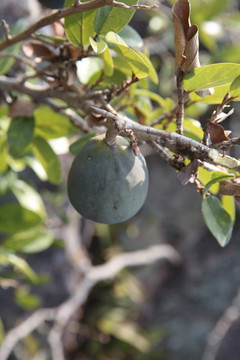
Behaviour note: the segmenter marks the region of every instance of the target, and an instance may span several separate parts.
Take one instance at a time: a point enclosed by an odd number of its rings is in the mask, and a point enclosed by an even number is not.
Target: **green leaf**
[[[5,331],[3,322],[1,318],[0,319],[0,347],[4,339],[5,335]]]
[[[211,187],[213,185],[222,181],[227,180],[233,179],[236,177],[233,175],[227,174],[220,171],[213,171],[211,174],[211,179],[205,186],[203,192],[203,197],[206,197],[206,195],[208,191]]]
[[[61,166],[58,157],[47,142],[47,141],[40,137],[36,137],[33,142],[33,152],[36,157],[41,164],[45,171],[47,175],[48,179],[48,181],[54,184],[58,184],[61,180]]]
[[[193,91],[190,95],[191,100],[194,101],[201,102],[207,104],[220,104],[227,93],[228,93],[229,89],[229,84],[227,85],[220,86],[212,89],[214,90],[214,91],[212,95],[206,95],[205,97],[201,97],[195,93]]]
[[[4,173],[8,168],[7,155],[6,138],[6,136],[2,136],[1,138],[0,136],[0,174]]]
[[[233,222],[231,217],[227,211],[223,208],[221,202],[215,196],[210,196],[202,200],[202,213],[206,224],[211,233],[215,237],[219,244],[223,247],[228,244],[231,238],[233,227]]]
[[[137,54],[142,58],[144,62],[147,66],[148,67],[149,75],[150,79],[156,84],[158,84],[159,78],[158,80],[158,76],[149,58],[143,53],[137,51]]]
[[[38,192],[24,181],[17,179],[10,187],[12,191],[21,205],[25,208],[30,210],[38,214],[43,220],[46,216],[46,212],[45,209],[44,204],[41,197]]]
[[[37,295],[31,294],[28,287],[26,286],[19,286],[16,290],[14,294],[15,296],[15,300],[18,305],[24,309],[29,311],[38,308],[41,304],[41,299]]]
[[[237,76],[231,84],[230,86],[229,93],[231,97],[235,97],[236,98],[240,96],[240,75],[238,76]]]
[[[184,135],[196,140],[200,142],[203,137],[203,131],[201,125],[199,121],[194,119],[184,119],[183,125]]]
[[[97,10],[93,9],[95,10],[91,10],[66,17],[64,25],[67,38],[72,44],[78,47],[84,46],[89,44],[89,38],[95,36],[95,32],[94,21]],[[73,4],[75,0],[65,0],[65,7]],[[86,2],[86,0],[82,0],[82,2]]]
[[[13,118],[10,124],[7,134],[7,141],[9,149],[10,154],[15,157],[20,156],[31,142],[33,138],[34,128],[34,120],[33,118],[23,117],[16,117],[14,118]]]
[[[77,140],[70,145],[69,149],[72,154],[76,155],[81,149],[90,139],[96,135],[96,133],[92,132],[82,136]]]
[[[7,238],[4,242],[2,246],[5,249],[10,250],[14,252],[31,253],[37,253],[45,250],[51,246],[54,240],[54,239],[51,233],[48,229],[41,227],[35,227],[26,231],[17,233]]]
[[[71,135],[77,132],[79,130],[74,126],[72,125],[68,118],[62,115],[57,113],[47,106],[40,106],[34,111],[35,125],[35,136],[43,137],[45,139],[52,139]]]
[[[115,44],[119,49],[121,53],[127,62],[129,66],[136,77],[141,78],[145,77],[149,75],[149,70],[148,66],[143,58],[142,53],[141,55],[136,51],[132,49],[130,49],[120,37],[120,36],[115,33],[111,31],[106,35],[106,40],[110,43]]]
[[[111,76],[113,73],[114,68],[113,61],[110,51],[110,50],[106,42],[101,38],[100,37],[98,41],[93,40],[95,39],[90,38],[90,43],[93,49],[93,50],[96,54],[100,54],[103,60],[104,64],[104,72],[107,76]]]
[[[32,211],[25,208],[18,204],[12,203],[11,204],[7,204],[0,206],[0,232],[5,233],[13,234],[19,231],[27,230],[31,227],[38,225],[42,220],[40,216]]]
[[[136,10],[132,10],[126,9],[113,7],[109,5],[103,7],[98,9],[96,14],[95,21],[95,29],[97,34],[106,34],[110,31],[119,32],[124,26],[128,24],[132,17],[135,11]],[[123,3],[127,5],[133,5],[137,4],[138,0],[124,0]]]
[[[143,46],[143,41],[140,35],[139,35],[135,29],[128,25],[127,25],[118,33],[119,35],[129,47],[136,48],[138,48]]]
[[[223,195],[225,196],[221,196],[221,200],[222,206],[229,214],[230,215],[233,222],[234,224],[235,220],[236,212],[235,201],[233,196],[227,196]]]
[[[35,272],[33,271],[26,261],[22,258],[12,253],[5,251],[1,251],[1,248],[0,250],[0,264],[5,265],[11,265],[18,271],[26,276],[30,281],[34,283],[38,283],[39,279]]]
[[[13,65],[16,60],[16,59],[12,57],[8,57],[6,58],[0,58],[0,75],[6,74],[8,71]],[[5,50],[1,51],[2,54],[6,53],[16,55],[18,54],[22,45],[22,43],[21,42],[17,42],[17,43],[13,45],[6,48]],[[11,35],[15,35],[20,32],[24,29],[24,23],[22,19],[20,19],[11,27],[10,32]]]
[[[195,69],[184,76],[183,84],[186,91],[197,91],[224,85],[231,84],[236,77],[240,74],[240,64],[230,63],[217,63],[219,64],[214,64],[200,67]]]

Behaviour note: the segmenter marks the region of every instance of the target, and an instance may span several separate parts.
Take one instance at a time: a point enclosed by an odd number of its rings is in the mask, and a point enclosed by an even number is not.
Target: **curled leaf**
[[[229,137],[227,136],[229,133],[229,131],[225,131],[223,127],[217,123],[209,122],[206,128],[206,132],[209,134],[211,141],[212,144],[222,143],[220,142],[224,141],[229,140]]]
[[[173,12],[174,30],[175,57],[175,68],[176,70],[180,68],[185,73],[189,72],[194,69],[200,66],[199,59],[199,54],[198,27],[195,25],[191,25],[190,20],[190,5],[189,0],[179,0],[173,5],[172,12]]]

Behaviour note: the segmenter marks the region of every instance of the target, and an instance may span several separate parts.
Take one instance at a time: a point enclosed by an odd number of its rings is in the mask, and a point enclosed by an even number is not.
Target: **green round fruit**
[[[127,139],[120,136],[116,137],[116,148],[112,149],[107,145],[104,139],[104,134],[93,138],[81,149],[74,160],[69,173],[68,180],[68,193],[70,201],[75,209],[83,216],[97,222],[108,224],[120,223],[134,216],[142,206],[145,200],[148,189],[148,171],[144,157],[140,154],[135,156]]]

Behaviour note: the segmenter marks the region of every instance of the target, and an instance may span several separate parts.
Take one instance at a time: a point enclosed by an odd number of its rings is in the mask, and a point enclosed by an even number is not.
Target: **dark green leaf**
[[[84,12],[69,16],[65,18],[65,29],[66,35],[69,41],[74,45],[80,47],[89,44],[89,38],[95,36],[95,32],[94,21],[97,10],[96,9]],[[65,7],[73,4],[75,0],[65,0]],[[86,0],[81,1],[85,2]]]
[[[206,224],[208,228],[212,234],[217,240],[219,244],[223,247],[228,244],[231,238],[233,227],[233,222],[231,217],[227,211],[223,208],[221,202],[215,196],[210,196],[202,200],[202,213]]]
[[[40,137],[36,137],[33,142],[33,151],[35,156],[41,164],[47,175],[49,182],[50,182],[54,184],[58,184],[60,182],[61,178],[61,166],[59,160],[57,156],[51,147],[47,142],[47,141]]]
[[[69,149],[72,154],[77,154],[81,149],[90,139],[96,135],[96,133],[91,133],[84,135],[80,137],[80,138],[70,145]]]
[[[12,204],[7,204],[0,206],[0,232],[5,233],[13,234],[17,232],[29,229],[31,227],[38,225],[42,220],[40,216],[32,211],[24,208],[20,204],[10,203]]]
[[[71,135],[78,131],[76,127],[72,125],[68,118],[62,115],[55,112],[50,108],[46,106],[41,106],[35,110],[34,114],[35,120],[35,136],[39,136],[48,139],[52,139]]]
[[[16,117],[14,118],[13,118],[10,124],[7,135],[7,141],[9,149],[10,154],[15,157],[20,156],[31,142],[33,138],[34,128],[34,120],[33,118],[23,117]]]
[[[230,63],[217,63],[219,64],[214,64],[200,67],[195,69],[184,76],[184,89],[187,91],[197,91],[224,85],[231,84],[234,79],[239,75],[240,71],[240,64]]]
[[[5,172],[6,171],[8,167],[7,156],[6,140],[6,136],[2,136],[1,138],[0,136],[0,174]]]
[[[95,29],[97,34],[106,34],[110,31],[119,32],[124,26],[128,24],[132,17],[135,11],[133,10],[126,9],[113,7],[109,5],[103,7],[98,9],[97,12],[95,19]],[[122,2],[129,6],[137,4],[137,0],[125,0]]]

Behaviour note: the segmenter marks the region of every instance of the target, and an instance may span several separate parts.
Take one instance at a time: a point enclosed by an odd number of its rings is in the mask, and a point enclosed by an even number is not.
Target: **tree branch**
[[[120,7],[126,9],[132,9],[136,10],[141,9],[151,9],[157,7],[155,6],[141,5],[137,5],[129,6],[124,3],[111,0],[92,0],[85,2],[76,2],[72,5],[63,9],[59,9],[54,11],[49,15],[40,19],[29,27],[24,31],[14,36],[9,37],[4,41],[0,45],[0,51],[6,48],[11,45],[24,40],[28,38],[37,30],[41,28],[51,24],[61,19],[71,15],[80,13],[96,9],[108,5],[115,7]]]
[[[57,307],[50,309],[40,309],[36,311],[19,325],[8,332],[5,337],[1,345],[0,352],[0,360],[7,360],[17,343],[36,329],[46,320],[54,321],[54,324],[49,333],[51,335],[49,339],[52,351],[54,352],[61,336],[63,327],[65,326],[71,317],[85,302],[91,290],[97,282],[113,279],[119,272],[127,267],[133,267],[137,266],[148,265],[157,261],[165,260],[168,261],[174,265],[178,265],[181,261],[181,258],[179,254],[171,245],[163,244],[152,246],[146,249],[133,252],[125,253],[116,256],[104,264],[102,265],[90,267],[84,278],[70,298]],[[54,353],[54,359],[60,360],[62,355],[62,345],[58,350],[59,359]]]

